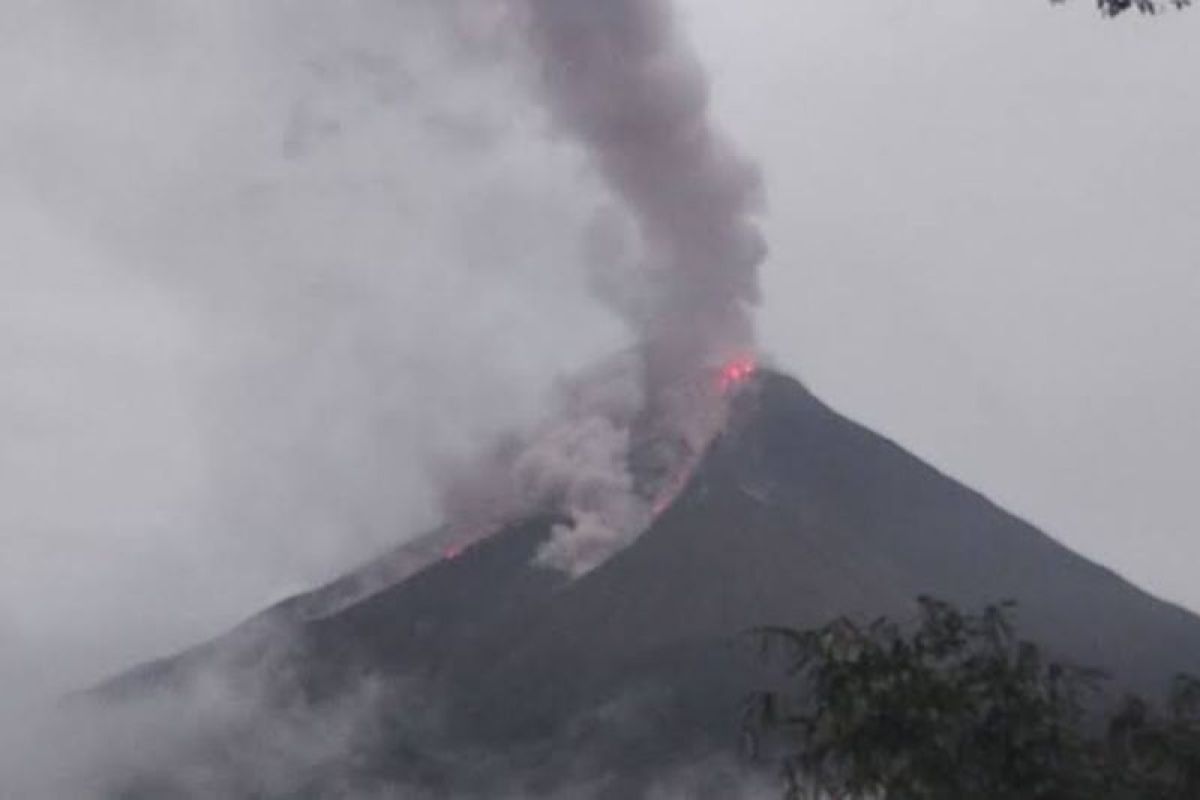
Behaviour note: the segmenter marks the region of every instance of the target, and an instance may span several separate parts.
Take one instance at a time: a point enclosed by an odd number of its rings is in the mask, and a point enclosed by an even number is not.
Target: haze
[[[0,227],[0,278],[0,678],[21,689],[4,703],[51,695],[214,634],[271,601],[333,575],[437,519],[433,474],[504,430],[536,419],[552,382],[629,343],[626,328],[594,300],[579,245],[590,218],[608,199],[574,147],[553,135],[526,89],[528,64],[512,52],[485,5],[463,1],[449,20],[420,4],[350,3],[120,2],[17,0],[0,9]],[[1196,13],[1104,22],[1087,3],[884,0],[855,4],[683,0],[684,22],[713,81],[718,121],[762,167],[769,199],[761,338],[767,354],[829,401],[1153,592],[1200,611],[1193,565],[1200,562],[1191,498],[1200,435],[1195,350],[1200,280],[1195,264],[1197,94]]]

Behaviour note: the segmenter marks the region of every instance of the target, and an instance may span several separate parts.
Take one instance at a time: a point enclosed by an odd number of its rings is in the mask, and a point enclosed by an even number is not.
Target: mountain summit
[[[581,775],[599,775],[598,796],[637,797],[667,768],[736,750],[741,702],[756,680],[755,659],[738,645],[740,634],[759,625],[815,626],[840,615],[909,617],[917,595],[932,595],[969,608],[1006,599],[1016,600],[1019,630],[1058,657],[1108,670],[1120,685],[1158,694],[1172,674],[1200,666],[1200,619],[1129,584],[869,430],[837,414],[792,378],[761,369],[734,397],[729,419],[676,499],[636,541],[576,580],[533,562],[558,519],[552,514],[519,521],[460,552],[444,553],[438,531],[323,589],[285,602],[224,637],[180,656],[141,667],[98,689],[98,696],[123,699],[176,689],[216,665],[268,685],[272,704],[318,708],[366,683],[383,687],[369,739],[353,758],[312,771],[309,797],[332,785],[402,785],[450,796],[495,796],[519,775],[526,794],[549,793]]]

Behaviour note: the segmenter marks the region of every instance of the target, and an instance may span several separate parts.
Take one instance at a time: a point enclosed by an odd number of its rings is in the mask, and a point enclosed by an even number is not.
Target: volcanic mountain
[[[367,680],[387,688],[375,709],[403,708],[372,728],[371,742],[349,762],[312,773],[311,797],[331,785],[386,785],[418,786],[439,796],[496,796],[520,773],[524,796],[563,787],[583,773],[600,776],[597,797],[640,797],[656,776],[673,766],[737,750],[742,698],[756,686],[756,659],[738,644],[741,633],[759,625],[813,626],[840,615],[910,617],[917,595],[928,594],[971,608],[1008,598],[1018,601],[1018,629],[1060,658],[1107,669],[1119,684],[1158,695],[1173,673],[1200,669],[1200,618],[1141,591],[879,436],[836,413],[795,380],[761,369],[734,397],[729,419],[676,499],[634,543],[576,580],[533,562],[557,519],[552,515],[522,520],[459,552],[444,553],[445,533],[436,532],[320,590],[282,603],[219,640],[128,673],[98,690],[104,698],[127,698],[178,687],[214,665],[270,683],[275,702],[318,708]],[[715,796],[729,796],[715,783],[706,788]]]

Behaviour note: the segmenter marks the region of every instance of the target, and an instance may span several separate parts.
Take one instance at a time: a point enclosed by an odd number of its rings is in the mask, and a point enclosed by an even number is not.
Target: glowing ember
[[[720,390],[725,393],[743,384],[753,375],[758,365],[752,356],[742,356],[728,362],[718,371],[717,383]]]
[[[452,560],[458,558],[462,553],[464,549],[464,545],[453,545],[444,549],[443,556],[443,560]]]

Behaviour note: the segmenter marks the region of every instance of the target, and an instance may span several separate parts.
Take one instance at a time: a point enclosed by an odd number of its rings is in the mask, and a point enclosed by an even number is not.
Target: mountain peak
[[[542,515],[511,525],[447,560],[427,540],[423,569],[377,568],[371,591],[318,593],[292,603],[284,670],[313,702],[346,691],[366,674],[437,700],[439,730],[381,743],[370,769],[377,773],[410,771],[415,758],[447,785],[464,785],[462,762],[438,768],[413,753],[482,752],[504,759],[526,758],[543,776],[581,753],[628,776],[652,773],[665,763],[733,748],[741,699],[751,688],[752,668],[733,645],[745,631],[760,625],[814,626],[841,615],[909,617],[918,595],[931,595],[968,607],[1016,599],[1020,630],[1060,658],[1111,670],[1121,685],[1156,692],[1171,675],[1200,663],[1200,620],[1137,589],[885,439],[836,413],[799,382],[775,371],[760,370],[734,395],[728,421],[698,464],[686,486],[639,538],[578,579],[538,564],[535,555],[561,519]],[[219,642],[155,669],[186,674],[232,644]],[[243,668],[253,668],[253,649],[242,635]],[[472,771],[470,780],[487,789],[489,777]],[[389,754],[402,745],[403,763]]]

